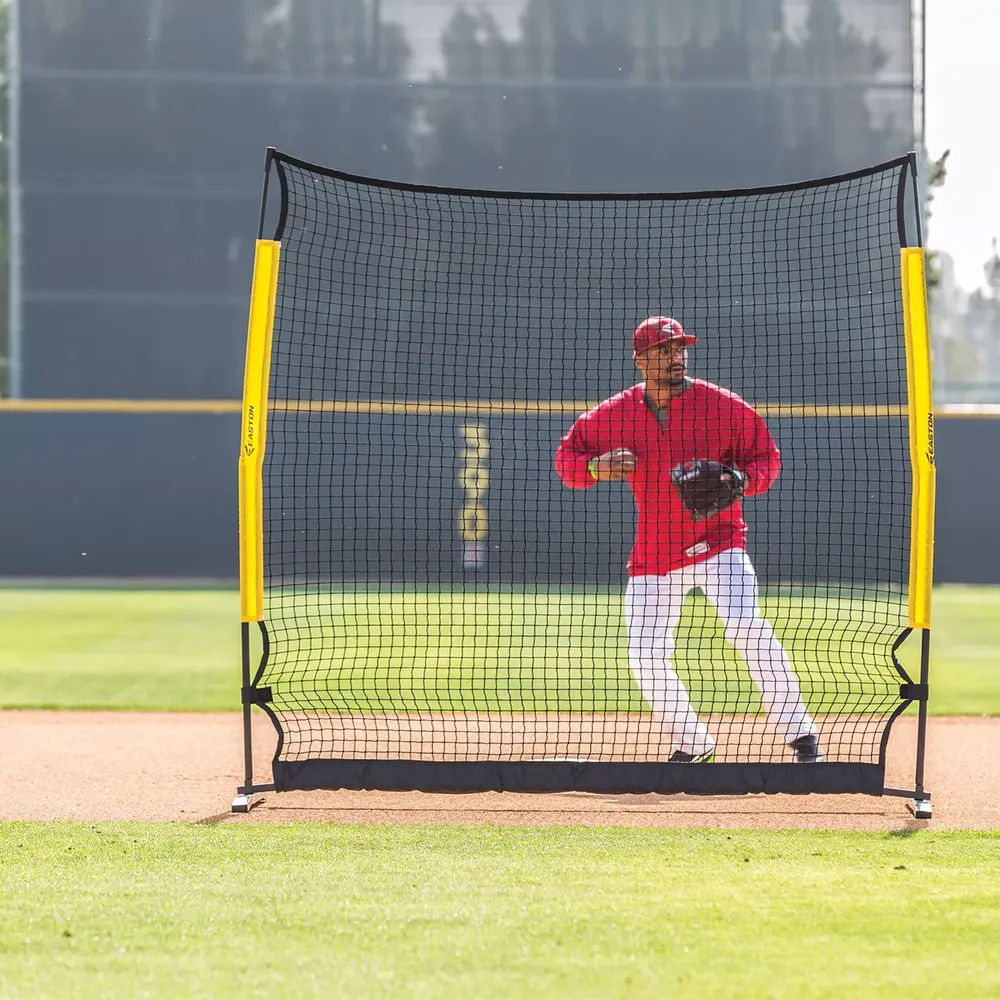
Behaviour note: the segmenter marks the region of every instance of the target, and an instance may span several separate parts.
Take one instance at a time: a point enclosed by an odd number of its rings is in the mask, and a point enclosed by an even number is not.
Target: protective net
[[[892,650],[906,633],[911,501],[900,247],[917,243],[910,157],[822,182],[749,191],[681,195],[571,196],[433,189],[354,177],[273,154],[263,230],[281,243],[264,476],[265,656],[256,683],[271,688],[270,711],[281,735],[274,771],[279,788],[359,783],[417,786],[412,763],[570,762],[662,763],[678,749],[725,764],[774,765],[795,762],[791,739],[816,732],[828,767],[882,764],[888,726],[904,705],[899,685],[909,680]],[[751,483],[767,485],[738,402],[703,382],[737,393],[757,413],[780,452],[780,473],[771,487],[741,504],[748,530],[745,560],[710,517],[686,540],[679,570],[662,552],[625,573],[637,528],[670,547],[679,522],[666,470],[680,460],[712,457],[751,471]],[[656,415],[639,389],[618,399],[620,422],[591,423],[570,442],[576,473],[555,470],[554,453],[582,413],[644,381],[633,362],[633,330],[650,315],[674,316],[697,341],[688,351],[688,388]],[[628,483],[580,481],[580,463],[620,446],[637,455],[632,481],[649,507],[640,525]],[[441,787],[467,787],[462,767],[451,766]],[[346,766],[369,767],[369,779],[347,777]],[[731,532],[740,508],[725,512]],[[375,761],[391,766],[370,779]]]

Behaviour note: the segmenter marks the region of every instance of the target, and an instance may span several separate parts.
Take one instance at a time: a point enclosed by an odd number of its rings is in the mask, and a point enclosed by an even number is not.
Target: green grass
[[[460,694],[464,704],[500,710],[544,708],[638,709],[642,707],[624,664],[620,593],[484,592],[452,594],[383,592],[321,596],[297,604],[308,625],[297,648],[294,633],[276,643],[269,679],[279,678],[286,650],[302,656],[298,667],[310,670],[309,683],[325,686],[329,703],[350,709],[363,703],[421,710],[443,706]],[[230,591],[0,589],[0,623],[5,639],[0,650],[0,704],[6,707],[223,710],[239,708],[238,596]],[[935,593],[931,712],[942,714],[1000,714],[1000,671],[995,645],[1000,632],[1000,588],[940,587]],[[767,597],[765,607],[803,677],[876,671],[885,687],[896,683],[875,634],[859,626],[879,611],[883,635],[896,630],[899,610],[853,597],[819,602],[805,594]],[[724,679],[728,705],[754,712],[759,704],[745,671],[723,639],[717,618],[701,598],[689,602],[678,633],[677,667],[699,700]],[[917,643],[912,637],[901,652],[904,663],[916,672]],[[323,632],[333,644],[319,655],[315,635]],[[814,711],[824,710],[822,693],[809,694]],[[357,669],[362,662],[379,664],[377,671]]]
[[[0,825],[0,991],[4,998],[123,997],[578,998],[815,998],[927,996],[986,997],[1000,994],[1000,835],[658,830],[623,829],[286,825],[88,825],[15,823]]]
[[[349,713],[362,706],[400,711],[453,710],[456,705],[472,711],[643,711],[643,702],[627,668],[621,592],[599,591],[472,591],[453,593],[389,590],[352,593],[337,592],[270,600],[268,617],[275,622],[294,619],[302,631],[275,642],[266,680],[292,698],[301,689],[304,701],[319,688],[324,704]],[[883,691],[899,689],[890,663],[885,637],[895,638],[901,627],[901,608],[859,599],[784,595],[767,600],[764,606],[792,652],[802,675],[862,675],[881,672]],[[698,704],[706,705],[722,691],[727,711],[759,712],[760,700],[734,650],[724,640],[721,624],[710,604],[700,596],[688,601],[679,627],[675,665]],[[812,708],[822,712],[835,694],[839,711],[853,709],[840,682],[814,692]],[[859,700],[872,698],[857,685]]]
[[[239,708],[239,597],[231,591],[0,589],[0,627],[5,638],[0,647],[0,703],[5,707],[221,710]]]
[[[928,705],[933,713],[943,715],[1000,715],[1000,587],[945,586],[936,590],[933,597],[931,676],[932,699]]]

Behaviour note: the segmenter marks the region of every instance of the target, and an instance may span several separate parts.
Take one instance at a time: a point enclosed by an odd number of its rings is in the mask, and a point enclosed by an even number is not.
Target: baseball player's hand
[[[619,448],[601,455],[594,460],[592,467],[594,475],[598,481],[619,481],[634,472],[636,467],[636,455],[626,448]]]

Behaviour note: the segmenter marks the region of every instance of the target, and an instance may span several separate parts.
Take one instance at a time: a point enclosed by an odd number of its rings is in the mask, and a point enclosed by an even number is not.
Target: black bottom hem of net
[[[606,794],[678,793],[732,795],[759,793],[881,794],[885,783],[885,765],[847,762],[809,764],[731,763],[694,764],[560,760],[554,761],[458,761],[320,759],[303,761],[277,761],[272,764],[276,791],[324,789],[443,792],[588,792]]]

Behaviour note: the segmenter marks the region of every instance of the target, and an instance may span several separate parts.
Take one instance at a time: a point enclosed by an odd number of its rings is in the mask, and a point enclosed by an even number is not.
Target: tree
[[[506,187],[516,182],[516,171],[501,169],[509,166],[505,136],[511,116],[524,109],[525,95],[519,92],[505,93],[497,87],[475,85],[515,77],[515,46],[505,40],[490,12],[482,8],[471,10],[459,4],[441,34],[440,45],[444,61],[444,73],[440,82],[454,84],[429,94],[424,106],[431,134],[422,166],[424,177],[432,183],[476,187]]]
[[[804,35],[798,39],[785,38],[777,52],[774,67],[776,81],[784,83],[782,103],[786,170],[794,173],[794,179],[821,176],[850,170],[888,158],[900,149],[899,134],[891,128],[876,128],[867,102],[865,86],[886,65],[887,54],[878,41],[866,39],[844,21],[838,0],[810,0]],[[905,144],[910,144],[910,130],[907,124]]]
[[[924,214],[925,220],[929,222],[932,215],[932,204],[937,190],[943,187],[947,178],[947,162],[952,150],[948,149],[936,160],[927,158],[925,162],[926,179],[925,184],[925,199]],[[929,297],[933,299],[941,285],[942,275],[938,251],[928,251],[927,256],[926,281]]]
[[[983,267],[984,283],[969,295],[956,291],[951,301],[943,301],[940,293],[932,303],[935,375],[947,397],[953,401],[986,402],[985,394],[990,388],[995,393],[1000,381],[1000,251],[994,238],[991,255]]]
[[[594,3],[570,10],[552,0],[529,0],[522,15],[519,37],[507,42],[489,12],[458,6],[442,37],[446,79],[456,84],[436,103],[430,119],[435,131],[435,153],[428,162],[428,176],[466,184],[558,190],[628,189],[640,178],[650,178],[657,132],[636,127],[642,116],[639,106],[651,95],[624,86],[633,77],[637,47],[615,24],[615,3]],[[462,86],[470,81],[494,84],[477,88]],[[509,90],[502,87],[503,80],[512,80]]]
[[[363,173],[412,177],[410,149],[411,99],[401,81],[410,49],[397,25],[374,23],[366,0],[23,0],[26,57],[34,63],[72,72],[65,78],[31,75],[23,86],[25,174],[58,190],[58,199],[28,199],[33,246],[28,283],[69,293],[49,311],[58,317],[28,337],[34,351],[51,342],[53,363],[35,368],[35,386],[78,384],[79,391],[221,396],[235,392],[242,338],[232,302],[246,294],[265,146],[275,144],[293,153]],[[73,234],[88,233],[94,251],[74,254]],[[106,301],[76,302],[107,291]]]
[[[509,138],[511,157],[519,159],[522,151],[544,151],[545,186],[560,190],[626,190],[641,185],[641,177],[650,175],[646,131],[637,128],[637,107],[648,94],[627,89],[636,59],[635,45],[608,21],[605,10],[592,9],[583,24],[570,24],[561,6],[548,6],[549,72],[558,85],[547,94],[540,88],[532,94],[542,113],[521,120]],[[522,47],[540,52],[545,40],[529,34],[545,23],[531,8],[547,6],[540,0],[533,0],[524,14]]]
[[[148,2],[123,3],[119,0],[50,0],[41,3],[22,0],[19,11],[26,54],[30,51],[33,63],[69,69],[130,69],[143,65],[143,58],[155,44],[156,13]]]
[[[674,78],[687,86],[677,100],[670,145],[670,159],[676,163],[675,170],[684,186],[704,189],[765,185],[781,178],[783,169],[780,124],[774,93],[753,76],[754,52],[747,32],[727,27],[708,43],[692,38],[683,48]]]
[[[971,296],[969,312],[977,338],[978,353],[981,361],[981,369],[987,381],[993,384],[1000,383],[1000,256],[996,237],[992,242],[992,254],[984,265],[985,285]]]
[[[331,4],[326,0],[295,0],[283,21],[274,21],[277,54],[272,70],[308,78],[313,83],[288,92],[284,98],[286,108],[281,128],[281,141],[304,157],[354,172],[396,179],[413,180],[414,168],[411,144],[414,100],[403,83],[413,52],[400,25],[385,20],[372,21],[372,6],[363,0]]]
[[[846,22],[836,0],[811,0],[802,37],[783,36],[783,9],[779,3],[662,5],[638,0],[527,0],[517,38],[504,40],[488,12],[459,5],[442,38],[446,78],[456,88],[433,98],[430,118],[434,139],[426,175],[471,183],[569,190],[675,190],[757,185],[834,173],[885,158],[913,141],[907,123],[873,119],[868,86],[886,64],[887,55],[879,42],[867,39]],[[517,86],[464,87],[467,82],[500,84],[509,78]]]

